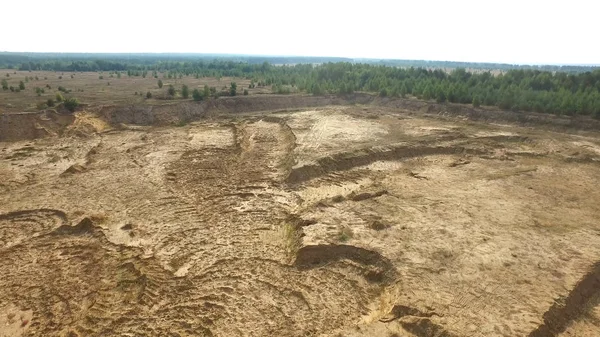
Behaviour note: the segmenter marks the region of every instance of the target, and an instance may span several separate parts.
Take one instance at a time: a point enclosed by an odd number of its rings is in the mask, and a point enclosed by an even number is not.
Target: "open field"
[[[600,190],[600,133],[593,131],[564,130],[564,124],[548,115],[554,126],[530,127],[537,115],[510,117],[508,113],[484,124],[481,112],[469,112],[469,118],[404,101],[375,101],[357,97],[350,103],[331,97],[269,96],[220,99],[194,106],[188,102],[159,106],[92,106],[71,116],[51,113],[9,115],[1,121],[0,156],[0,336],[572,336],[600,336]],[[123,77],[107,86],[119,98],[119,81],[134,81]],[[93,101],[92,93],[85,89],[80,98]]]
[[[17,71],[6,69],[0,69],[0,79],[6,79],[9,86],[18,87],[20,81],[25,81],[25,77],[33,79],[24,84],[26,89],[19,92],[12,92],[8,90],[0,90],[0,112],[40,111],[36,104],[46,102],[49,98],[54,99],[57,92],[69,97],[74,97],[85,104],[97,105],[157,103],[162,101],[156,98],[166,94],[169,85],[173,85],[178,92],[184,84],[189,86],[191,99],[191,91],[197,88],[201,91],[205,84],[220,91],[224,87],[228,88],[231,82],[236,82],[238,86],[238,94],[242,95],[244,88],[251,94],[271,93],[270,87],[263,87],[247,88],[251,80],[239,78],[224,77],[220,79],[214,78],[195,78],[191,76],[169,79],[163,77],[164,73],[159,73],[158,79],[152,77],[150,72],[146,78],[140,76],[134,77],[129,77],[124,72],[119,79],[115,73],[110,78],[109,72],[85,72]],[[58,91],[59,85],[72,92],[66,94]],[[34,87],[44,88],[44,93],[38,96]],[[146,99],[146,92],[152,93],[153,99]],[[159,89],[158,84],[159,78],[163,83],[163,87]]]

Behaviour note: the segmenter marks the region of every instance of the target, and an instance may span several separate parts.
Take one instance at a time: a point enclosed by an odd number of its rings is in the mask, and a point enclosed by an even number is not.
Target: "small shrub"
[[[152,98],[152,94],[149,90],[146,94],[146,98],[148,99]]]
[[[36,106],[38,110],[43,110],[47,108],[47,104],[45,102],[41,102],[36,105]]]
[[[181,93],[183,98],[185,99],[189,98],[189,87],[187,85],[183,85],[182,88]]]
[[[168,91],[168,95],[171,96],[175,96],[176,93],[175,88],[171,85],[169,85]]]
[[[197,89],[194,89],[192,93],[192,97],[194,101],[200,101],[204,98],[201,92],[196,88]]]
[[[71,98],[73,97],[65,99],[63,104],[65,108],[71,112],[74,112],[75,110],[79,105],[79,101],[75,98]]]
[[[230,96],[236,96],[237,92],[237,84],[235,82],[231,82],[229,92]]]
[[[64,100],[64,98],[62,94],[60,93],[56,93],[55,97],[57,102],[63,102]]]
[[[247,89],[244,89],[243,94],[245,96],[247,96],[249,94]]]
[[[158,87],[161,88],[163,87],[163,81],[159,79],[158,82]]]
[[[101,75],[99,76],[99,80],[103,80],[104,77]]]
[[[25,85],[23,81],[20,81],[19,85],[19,89],[21,90],[25,90]]]
[[[345,242],[353,238],[354,234],[354,233],[351,228],[346,226],[342,226],[339,230],[337,238],[339,242]]]
[[[54,100],[51,98],[50,98],[46,101],[46,105],[49,107],[53,107],[55,104]]]
[[[58,79],[62,79],[62,76],[59,76]]]

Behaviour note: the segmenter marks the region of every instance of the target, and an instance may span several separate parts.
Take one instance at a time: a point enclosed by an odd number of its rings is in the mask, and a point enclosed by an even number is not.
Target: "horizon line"
[[[105,54],[110,55],[141,55],[145,54],[162,55],[198,55],[230,57],[260,57],[273,58],[277,57],[300,58],[319,58],[346,59],[355,61],[360,60],[400,61],[438,62],[459,63],[487,64],[502,65],[525,66],[562,66],[585,67],[600,67],[600,63],[529,63],[525,62],[521,63],[517,62],[513,63],[507,62],[481,61],[475,61],[432,59],[391,58],[387,57],[361,57],[339,56],[300,55],[286,54],[255,54],[233,53],[207,52],[116,52],[99,52],[71,51],[67,52],[45,51],[0,51],[0,54],[80,54],[101,55]]]

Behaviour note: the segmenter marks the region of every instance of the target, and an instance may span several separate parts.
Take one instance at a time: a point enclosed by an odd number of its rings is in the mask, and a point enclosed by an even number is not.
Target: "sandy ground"
[[[596,134],[569,134],[505,125],[480,124],[456,119],[434,119],[383,108],[334,106],[295,112],[225,116],[177,127],[113,127],[89,114],[79,114],[64,136],[0,144],[0,336],[505,336],[600,336],[600,192],[596,187],[600,179],[600,137]]]

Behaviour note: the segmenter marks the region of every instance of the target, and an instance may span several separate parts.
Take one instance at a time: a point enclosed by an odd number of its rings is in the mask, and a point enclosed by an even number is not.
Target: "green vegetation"
[[[165,78],[181,78],[185,76],[221,78],[232,77],[250,80],[249,88],[269,86],[274,93],[283,94],[301,92],[316,95],[332,94],[347,95],[357,92],[373,93],[383,97],[415,97],[425,100],[434,100],[439,103],[456,103],[477,106],[494,106],[507,110],[600,117],[600,69],[591,67],[527,66],[393,60],[359,60],[365,63],[341,62],[317,65],[309,64],[310,58],[306,58],[293,65],[275,66],[267,61],[275,63],[296,59],[290,58],[224,57],[214,60],[205,56],[181,55],[159,56],[142,54],[109,56],[77,54],[66,57],[56,54],[32,54],[0,53],[0,65],[26,70],[83,71],[107,71],[116,73],[127,72],[128,76],[142,76],[150,71],[156,79],[161,71]],[[219,90],[206,87],[202,93],[202,98],[237,95],[237,85],[233,81],[229,88]],[[481,70],[469,72],[462,67],[449,71],[435,68],[443,66],[448,68],[462,66]],[[169,96],[175,97],[175,88],[168,87]],[[500,69],[493,73],[484,69]],[[162,88],[162,80],[158,80],[158,85]],[[186,99],[186,95],[182,88],[182,97]],[[17,88],[24,91],[24,85]],[[343,59],[323,59],[337,61]]]
[[[56,93],[55,98],[57,102],[63,102],[64,100],[64,98],[62,94],[60,93]]]
[[[55,104],[54,100],[51,98],[49,98],[48,100],[47,98],[46,105],[49,107],[53,107]]]
[[[25,90],[25,85],[23,81],[20,81],[19,84],[19,89],[21,90]]]
[[[353,238],[354,234],[353,230],[349,227],[345,226],[341,226],[338,230],[337,239],[340,242],[345,242]]]
[[[79,105],[79,101],[75,98],[69,98],[65,99],[63,104],[65,108],[71,112],[74,112],[75,110]]]
[[[146,94],[146,98],[148,99],[152,98],[152,94],[149,90]]]
[[[184,99],[188,99],[189,97],[189,87],[187,85],[183,85],[182,88],[181,92],[182,96]]]
[[[229,91],[229,95],[232,96],[236,96],[237,92],[237,84],[235,82],[231,82]]]
[[[9,88],[8,83],[6,79],[2,79],[1,84],[3,90],[8,90]]]
[[[168,95],[172,97],[174,97],[176,93],[176,92],[175,88],[171,85],[169,85],[168,91]]]
[[[163,83],[162,80],[159,79],[158,82],[158,87],[161,88],[163,87]]]
[[[200,90],[196,88],[197,89],[194,89],[192,93],[192,97],[194,101],[200,101],[204,99],[204,96]]]
[[[211,93],[210,88],[209,89],[208,85],[205,85],[203,89],[203,97],[206,99],[210,97]]]

